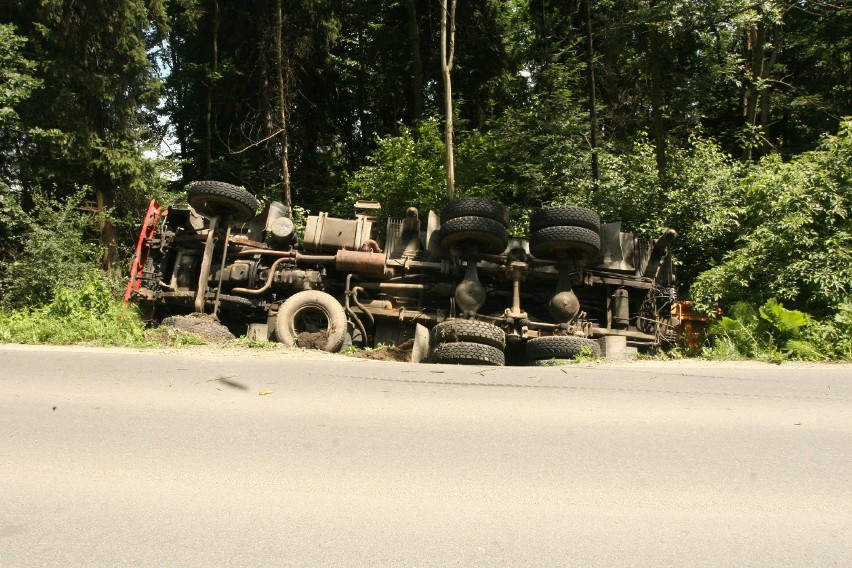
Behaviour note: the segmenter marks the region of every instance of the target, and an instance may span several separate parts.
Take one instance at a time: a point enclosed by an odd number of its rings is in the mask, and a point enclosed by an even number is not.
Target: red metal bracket
[[[143,222],[133,259],[131,263],[129,280],[124,297],[124,302],[127,303],[132,296],[141,286],[141,279],[140,275],[147,261],[148,252],[151,247],[151,240],[155,232],[159,220],[168,214],[168,210],[163,208],[156,200],[151,200]]]

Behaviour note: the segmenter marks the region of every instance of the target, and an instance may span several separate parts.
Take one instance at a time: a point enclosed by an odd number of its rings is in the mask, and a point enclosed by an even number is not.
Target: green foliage
[[[408,206],[415,206],[424,211],[435,208],[443,200],[446,189],[444,167],[444,144],[441,136],[441,128],[437,120],[424,120],[413,130],[401,125],[399,135],[378,139],[376,151],[368,158],[369,164],[356,172],[347,180],[345,198],[336,211],[341,216],[350,216],[355,201],[362,199],[378,200],[382,203],[383,209],[388,215],[402,217]]]
[[[20,55],[26,38],[16,35],[14,25],[0,24],[0,132],[14,125],[20,120],[15,107],[20,102],[27,99],[40,82],[32,75],[36,64]]]
[[[708,334],[711,344],[702,351],[704,355],[711,358],[725,359],[749,358],[773,362],[781,362],[785,360],[825,360],[827,357],[809,337],[809,329],[813,324],[810,317],[799,311],[786,309],[773,298],[759,308],[745,302],[738,302],[732,307],[730,316],[725,316],[710,326]]]
[[[0,310],[0,341],[29,344],[82,344],[124,346],[140,346],[146,341],[144,324],[137,310],[122,304],[101,274],[90,271],[84,276],[80,285],[72,288],[66,287],[58,289],[51,302],[38,308],[23,308],[19,310]]]
[[[63,203],[52,202],[41,194],[35,195],[35,208],[32,214],[26,214],[12,202],[6,215],[6,210],[0,211],[0,228],[6,225],[20,231],[20,246],[10,253],[12,258],[6,261],[0,282],[0,305],[12,309],[41,306],[50,302],[58,290],[64,288],[75,289],[81,285],[95,266],[100,255],[100,247],[90,243],[86,236],[97,230],[97,216],[79,210],[86,192],[82,191]],[[10,202],[8,194],[3,202]]]
[[[701,272],[718,260],[719,253],[729,248],[738,234],[739,218],[744,191],[741,180],[743,167],[724,153],[714,142],[700,138],[693,138],[688,148],[670,148],[668,155],[668,168],[663,176],[657,171],[654,148],[645,138],[639,138],[624,154],[609,146],[600,153],[601,181],[593,200],[593,206],[600,214],[603,222],[622,221],[622,230],[632,231],[641,236],[657,238],[668,228],[674,228],[678,234],[672,247],[677,272],[681,281],[681,293],[686,295],[690,283]]]
[[[807,329],[807,335],[808,341],[817,347],[819,352],[825,354],[829,359],[838,360],[852,361],[852,299],[847,298],[838,308],[837,312],[832,318],[821,321],[814,321]]]
[[[745,181],[748,189],[738,216],[740,231],[734,248],[726,253],[719,264],[698,276],[691,294],[704,309],[717,303],[727,305],[741,299],[760,304],[774,297],[821,318],[830,317],[852,293],[852,194],[849,190],[852,179],[852,123],[846,123],[838,135],[827,138],[822,148],[802,155],[786,164],[774,156],[765,158],[750,171]]]
[[[152,59],[162,44],[165,14],[160,0],[121,0],[105,4],[92,0],[82,0],[71,4],[53,1],[39,3],[37,9],[26,3],[5,3],[0,11],[0,18],[15,23],[17,32],[28,40],[20,45],[21,61],[31,60],[37,64],[27,67],[42,88],[33,88],[16,105],[18,124],[9,149],[5,148],[6,138],[0,136],[0,164],[4,164],[3,175],[9,186],[21,194],[21,207],[30,213],[35,201],[46,196],[58,207],[82,188],[88,188],[87,200],[95,201],[96,194],[118,219],[119,235],[123,242],[130,240],[131,218],[146,205],[151,195],[161,192],[163,168],[161,163],[146,157],[146,152],[158,148],[162,127],[155,114],[160,98],[158,70]]]

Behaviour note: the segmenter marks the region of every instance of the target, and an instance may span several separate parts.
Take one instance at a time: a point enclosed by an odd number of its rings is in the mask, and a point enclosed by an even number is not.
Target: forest
[[[349,217],[355,199],[379,199],[388,215],[401,215],[407,205],[435,209],[454,196],[485,195],[509,207],[514,233],[523,235],[532,211],[553,204],[577,204],[597,210],[604,221],[622,220],[624,228],[654,237],[671,226],[679,234],[672,248],[679,278],[678,294],[706,312],[727,314],[714,326],[717,347],[742,355],[822,359],[852,358],[852,5],[846,0],[83,0],[5,0],[0,7],[0,315],[0,319],[53,306],[64,291],[84,289],[94,275],[120,290],[148,201],[154,197],[166,204],[179,200],[187,183],[208,178],[243,186],[260,199],[285,201],[299,214],[323,210]]]

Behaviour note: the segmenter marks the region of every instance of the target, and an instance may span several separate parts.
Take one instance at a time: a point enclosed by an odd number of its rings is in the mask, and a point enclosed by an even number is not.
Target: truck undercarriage
[[[508,236],[508,217],[502,205],[480,197],[466,197],[448,203],[439,214],[430,211],[422,222],[418,209],[409,208],[402,219],[388,219],[383,247],[375,238],[379,204],[359,201],[354,219],[338,219],[323,213],[308,217],[301,236],[283,204],[270,202],[256,215],[257,200],[245,189],[219,182],[203,181],[188,185],[186,206],[165,208],[152,201],[140,234],[125,299],[134,299],[155,321],[169,315],[197,312],[211,313],[237,333],[335,352],[350,343],[360,346],[395,345],[414,339],[416,361],[481,364],[545,364],[556,360],[626,350],[653,351],[673,341],[676,322],[670,312],[676,293],[669,246],[675,235],[671,229],[654,241],[621,231],[619,223],[601,224],[596,212],[577,206],[550,207],[532,214],[528,239]]]

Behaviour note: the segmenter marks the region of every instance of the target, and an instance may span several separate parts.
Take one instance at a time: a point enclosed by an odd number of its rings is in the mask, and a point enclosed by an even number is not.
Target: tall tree
[[[449,198],[453,198],[455,193],[455,176],[453,138],[453,108],[451,75],[453,67],[453,60],[455,52],[455,22],[456,0],[449,0],[449,8],[446,0],[440,0],[441,4],[441,66],[444,85],[445,138],[446,150],[446,160],[447,194]]]
[[[38,3],[5,3],[2,9],[3,18],[16,23],[21,33],[29,38],[24,56],[39,62],[36,74],[44,87],[32,95],[20,108],[20,118],[36,132],[51,134],[27,140],[21,147],[26,149],[20,157],[19,184],[25,193],[40,187],[56,198],[62,198],[85,186],[91,187],[91,197],[103,213],[135,206],[154,180],[154,172],[142,153],[146,146],[157,139],[155,113],[158,102],[159,77],[149,54],[160,44],[165,28],[164,8],[160,0],[80,0],[73,2],[54,1]],[[104,260],[109,267],[117,260],[117,237],[112,217],[103,215],[102,238],[108,252]]]

